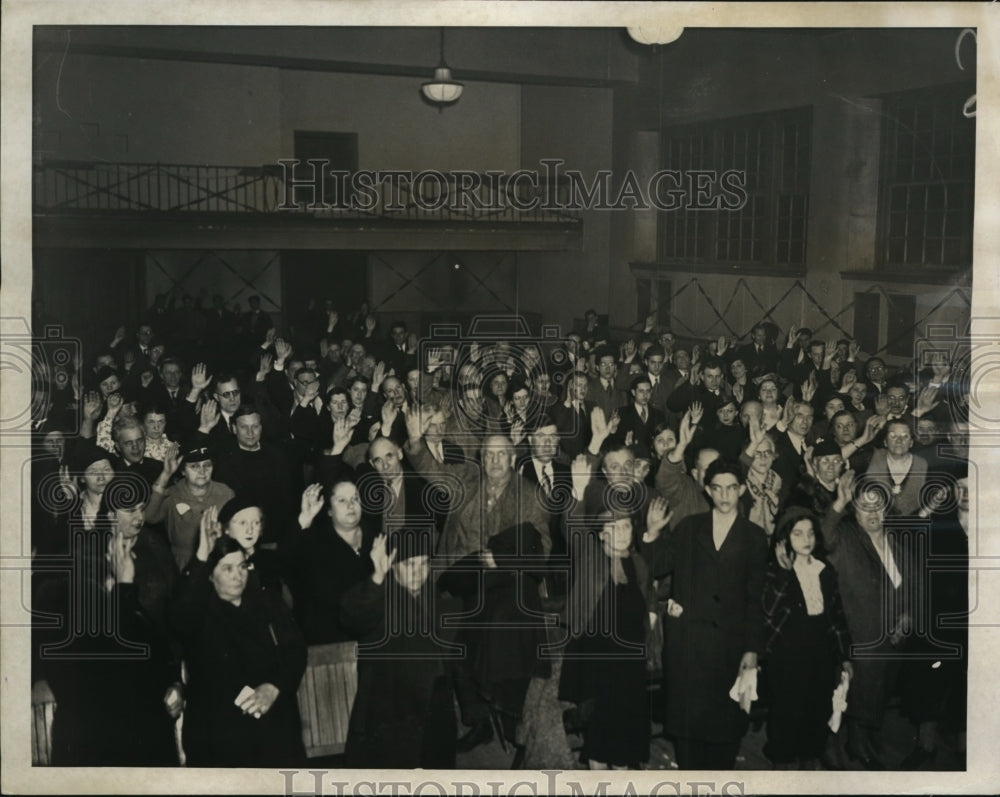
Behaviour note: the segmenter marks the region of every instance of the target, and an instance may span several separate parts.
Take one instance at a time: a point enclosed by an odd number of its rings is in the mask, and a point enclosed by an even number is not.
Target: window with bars
[[[962,115],[963,104],[975,91],[974,85],[963,83],[883,97],[883,166],[879,221],[879,264],[888,269],[921,268],[968,268],[972,262],[974,180],[975,120]]]
[[[797,267],[805,264],[812,108],[803,108],[666,129],[662,136],[662,168],[686,175],[708,172],[720,176],[729,171],[743,175],[746,201],[732,210],[724,203],[718,208],[683,207],[661,211],[658,225],[660,260],[667,263],[734,264],[762,267]],[[693,196],[691,184],[686,182],[688,206]],[[718,180],[713,186],[717,196],[720,189]]]

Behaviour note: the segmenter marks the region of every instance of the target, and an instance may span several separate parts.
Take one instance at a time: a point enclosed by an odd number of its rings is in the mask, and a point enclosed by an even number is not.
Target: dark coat
[[[400,586],[390,572],[381,586],[366,577],[351,588],[343,597],[340,622],[362,641],[358,650],[358,689],[350,718],[345,753],[349,766],[369,768],[453,768],[455,764],[456,725],[451,678],[446,667],[447,657],[460,655],[460,649],[448,645],[441,623],[444,605],[429,580],[416,598]],[[386,622],[389,610],[401,613],[390,623]],[[424,623],[433,630],[433,634],[419,633]]]
[[[893,679],[898,669],[899,659],[888,637],[888,630],[895,627],[900,615],[906,610],[903,600],[908,584],[914,575],[905,570],[907,560],[903,556],[903,540],[889,534],[889,543],[898,569],[903,580],[899,588],[894,587],[867,532],[859,527],[854,517],[835,512],[832,507],[823,520],[823,537],[830,561],[836,568],[848,626],[854,646],[853,657],[855,674],[850,687],[847,714],[872,725],[880,725]]]
[[[372,569],[370,554],[374,533],[367,529],[363,531],[361,551],[357,555],[335,531],[327,518],[317,518],[312,527],[291,541],[289,583],[294,600],[294,614],[308,645],[313,645],[344,641],[356,638],[340,621],[340,606],[342,598],[351,587],[370,576]]]
[[[253,497],[265,516],[262,542],[268,543],[282,540],[286,533],[293,531],[299,501],[287,457],[279,448],[265,441],[257,451],[248,451],[235,447],[220,454],[214,461],[213,479],[227,485],[239,496]]]
[[[186,574],[171,612],[174,625],[183,638],[188,674],[183,742],[189,766],[271,767],[303,765],[304,755],[296,691],[306,667],[306,646],[291,615],[277,594],[248,585],[238,607],[218,597],[210,583],[206,565],[196,560]],[[234,702],[245,685],[255,689],[264,683],[272,683],[280,692],[269,712],[259,719],[243,714]]]
[[[715,549],[712,532],[712,512],[686,517],[668,536],[662,561],[654,570],[655,575],[673,574],[671,597],[684,609],[679,617],[664,617],[667,701],[666,730],[678,737],[718,743],[736,742],[746,730],[747,716],[729,696],[744,652],[762,652],[764,643],[761,598],[768,551],[766,535],[760,527],[737,516],[720,550]]]
[[[70,588],[66,582],[48,582],[47,589],[35,591],[34,609],[53,612],[61,618],[60,629],[44,625],[34,630],[35,646],[55,642],[59,649],[40,653],[35,660],[33,680],[47,680],[57,703],[52,732],[52,764],[62,766],[172,766],[177,764],[172,723],[162,701],[168,687],[180,680],[179,664],[160,626],[141,609],[138,584],[117,584],[111,594],[95,580]],[[68,631],[80,619],[73,619],[72,605],[79,602],[80,593],[92,596],[87,617],[113,628],[115,632],[89,636]],[[81,567],[80,572],[99,573],[99,566],[91,570]]]
[[[763,590],[762,602],[766,627],[765,655],[770,654],[789,616],[793,613],[806,614],[805,600],[798,578],[793,570],[781,568],[774,559],[769,564]],[[850,659],[850,636],[838,585],[837,573],[831,565],[826,563],[820,574],[820,582],[831,652],[835,652],[839,663]],[[831,680],[831,690],[836,685]]]

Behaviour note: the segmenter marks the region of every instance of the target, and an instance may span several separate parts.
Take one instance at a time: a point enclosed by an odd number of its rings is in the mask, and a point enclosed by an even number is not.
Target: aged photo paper
[[[1000,134],[1000,3],[789,3],[244,0],[149,2],[142,0],[2,0],[0,224],[0,657],[1,789],[8,794],[522,794],[994,793],[1000,780],[1000,490]],[[324,250],[313,228],[247,223],[237,211],[277,210],[289,174],[280,161],[312,156],[301,131],[354,131],[351,171],[368,170],[371,182],[353,185],[355,199],[373,198],[395,173],[514,174],[539,197],[539,185],[569,186],[575,205],[562,194],[452,227],[441,221],[408,251],[404,232],[352,228],[353,244],[330,247],[362,253],[356,300],[370,303],[385,331],[396,317],[466,323],[476,314],[522,316],[560,340],[578,329],[591,306],[619,340],[641,332],[648,313],[686,340],[743,337],[768,312],[778,326],[813,326],[823,340],[868,334],[880,354],[898,365],[915,358],[893,343],[906,334],[960,351],[969,391],[969,481],[974,502],[969,547],[967,770],[963,771],[735,771],[433,770],[58,768],[32,765],[31,646],[32,422],[38,399],[30,373],[39,351],[74,350],[58,323],[104,289],[81,276],[81,269],[108,280],[101,251],[146,252],[135,264],[139,288],[107,284],[114,296],[142,295],[145,305],[181,284],[207,301],[217,289],[242,301],[259,292],[274,318],[309,299],[311,290],[270,267],[279,250]],[[811,157],[811,175],[784,164],[793,185],[781,217],[749,217],[748,224],[770,224],[768,257],[740,246],[754,236],[734,226],[730,261],[753,261],[746,269],[704,265],[695,233],[689,250],[666,252],[663,223],[671,212],[646,201],[664,186],[664,131],[697,139],[700,122],[773,113],[778,130],[809,129],[807,139],[773,157]],[[907,92],[942,85],[964,89],[954,112],[975,124],[974,228],[967,275],[945,272],[955,234],[924,241],[942,254],[889,277],[879,271],[893,247],[880,146],[885,109]],[[137,213],[131,230],[101,212],[128,192],[155,215],[155,191],[186,190],[198,169],[219,166],[256,187],[220,206],[224,220],[150,222]],[[745,200],[746,183],[707,172],[670,183],[679,202]],[[461,98],[436,109],[418,91],[444,60],[464,87]],[[71,269],[54,254],[60,247],[94,252]],[[85,334],[110,335],[126,316],[100,319]],[[154,191],[130,167],[138,162],[161,181]],[[437,205],[409,219],[414,230],[442,209]],[[335,220],[336,208],[311,215]],[[876,319],[865,328],[862,307]]]

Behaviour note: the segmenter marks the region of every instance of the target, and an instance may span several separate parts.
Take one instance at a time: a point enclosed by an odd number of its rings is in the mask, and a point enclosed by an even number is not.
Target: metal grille
[[[663,168],[687,176],[682,181],[690,206],[694,192],[691,176],[700,172],[720,175],[732,169],[743,174],[747,199],[741,207],[704,209],[687,206],[659,213],[659,245],[661,261],[676,262],[804,266],[809,178],[809,148],[811,132],[811,109],[797,109],[665,130],[662,140]],[[716,181],[713,197],[720,192]]]
[[[968,83],[931,90],[894,95],[885,99],[884,160],[883,187],[880,220],[882,239],[880,249],[882,266],[900,268],[910,267],[963,268],[971,266],[973,217],[975,121],[962,115],[962,106],[971,89]]]

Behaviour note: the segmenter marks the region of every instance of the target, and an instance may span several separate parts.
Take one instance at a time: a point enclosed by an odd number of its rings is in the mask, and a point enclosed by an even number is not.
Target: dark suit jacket
[[[580,412],[575,412],[572,407],[567,408],[563,402],[559,402],[551,408],[550,413],[557,426],[560,437],[560,443],[563,453],[571,460],[580,454],[585,452],[590,442],[591,434],[591,426],[590,415],[595,405],[589,401],[583,401]]]
[[[621,391],[612,384],[611,389],[606,391],[599,378],[591,379],[585,399],[595,405],[601,407],[605,414],[606,419],[610,420],[612,413],[625,402],[621,394]]]
[[[764,625],[761,599],[769,545],[762,528],[738,516],[719,550],[714,549],[711,512],[687,517],[670,531],[660,559],[651,563],[655,577],[672,574],[671,597],[684,609],[679,617],[664,617],[665,648],[664,655],[668,696],[665,728],[676,736],[721,743],[739,741],[746,729],[747,716],[728,695],[737,676],[741,657],[746,651],[764,652]]]
[[[629,432],[633,432],[633,443],[645,445],[648,449],[652,449],[653,432],[657,425],[665,422],[665,415],[652,407],[647,407],[647,418],[645,422],[641,420],[634,403],[630,403],[619,409],[620,422],[617,430],[612,439],[616,442],[624,442]]]
[[[755,344],[751,342],[739,348],[734,359],[739,359],[744,363],[751,378],[762,376],[771,373],[777,373],[780,359],[779,354],[773,343],[767,343],[759,353],[756,349]]]

